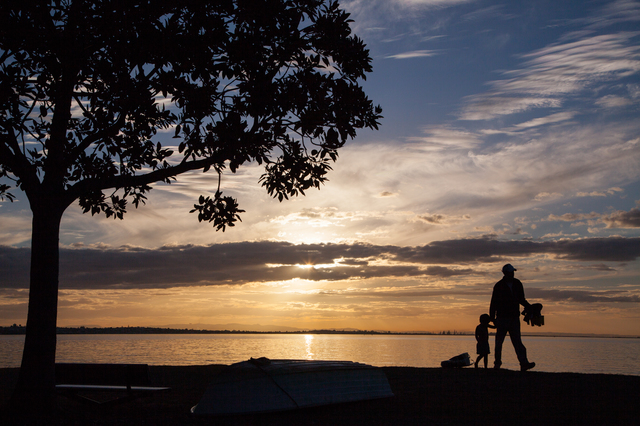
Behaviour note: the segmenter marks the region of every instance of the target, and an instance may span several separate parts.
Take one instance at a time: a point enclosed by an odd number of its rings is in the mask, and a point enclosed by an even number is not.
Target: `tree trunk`
[[[59,234],[61,219],[64,210],[57,203],[39,200],[35,203],[31,201],[31,208],[33,213],[32,230],[29,305],[24,348],[18,382],[12,398],[12,407],[19,411],[30,410],[29,416],[34,414],[33,410],[40,411],[44,414],[53,412],[55,405],[55,365],[59,260]]]

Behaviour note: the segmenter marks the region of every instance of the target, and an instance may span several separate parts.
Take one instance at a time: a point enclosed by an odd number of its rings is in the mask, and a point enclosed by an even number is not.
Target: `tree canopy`
[[[45,192],[66,207],[78,199],[84,211],[122,218],[129,202],[138,207],[154,182],[168,182],[181,173],[197,169],[235,172],[243,163],[255,161],[266,166],[261,182],[272,196],[283,199],[321,185],[337,156],[337,150],[361,127],[377,128],[380,111],[366,96],[358,83],[371,69],[369,54],[362,40],[350,34],[349,17],[336,3],[317,0],[127,1],[20,1],[4,1],[0,7],[0,176],[11,178],[32,202]],[[240,211],[234,198],[223,196],[220,188],[200,198],[195,206],[199,219],[212,221],[218,229],[234,224]],[[175,144],[157,142],[158,132],[172,132]],[[13,199],[9,184],[2,183],[0,195]]]

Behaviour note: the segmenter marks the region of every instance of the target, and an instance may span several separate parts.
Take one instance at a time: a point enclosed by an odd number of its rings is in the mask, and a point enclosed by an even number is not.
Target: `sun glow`
[[[296,266],[303,269],[326,269],[340,267],[345,267],[339,263],[327,263],[325,264],[298,264],[294,265]]]
[[[316,265],[310,264],[296,264],[297,267],[303,269],[315,269]]]

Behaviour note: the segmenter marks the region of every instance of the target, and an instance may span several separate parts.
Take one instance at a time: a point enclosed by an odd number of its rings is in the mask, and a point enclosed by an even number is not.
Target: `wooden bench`
[[[109,405],[134,399],[157,392],[169,390],[169,387],[162,387],[150,386],[149,368],[148,364],[98,364],[76,363],[56,363],[55,367],[56,379],[56,389],[66,396],[85,402],[103,405]],[[108,397],[97,399],[95,395],[106,396]]]

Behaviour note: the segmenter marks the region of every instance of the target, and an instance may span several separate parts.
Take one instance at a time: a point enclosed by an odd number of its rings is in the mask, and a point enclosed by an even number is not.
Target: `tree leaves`
[[[241,221],[239,214],[245,212],[239,208],[237,202],[234,198],[227,196],[223,197],[221,192],[217,191],[214,198],[202,196],[199,197],[198,204],[194,204],[194,208],[190,211],[191,213],[198,212],[198,219],[200,222],[205,221],[212,222],[215,228],[224,232],[227,226],[234,227],[236,221]]]
[[[4,201],[6,197],[6,199],[12,202],[15,200],[15,196],[9,192],[7,191],[12,188],[8,185],[4,184],[0,184],[0,200]]]
[[[361,128],[377,129],[382,110],[367,98],[358,82],[371,70],[371,59],[363,41],[351,34],[349,15],[333,0],[240,0],[175,2],[170,0],[113,2],[90,0],[82,2],[0,2],[0,18],[0,165],[6,177],[14,180],[27,195],[43,193],[34,189],[44,184],[65,203],[78,199],[84,212],[122,219],[128,202],[138,207],[155,181],[168,182],[177,175],[195,169],[236,172],[243,164],[254,161],[266,167],[261,182],[271,196],[283,200],[323,184],[340,147]],[[240,218],[237,200],[222,195],[218,187],[213,197],[203,197],[192,211],[222,231]],[[158,132],[170,129],[175,143],[159,143]],[[3,184],[0,195],[9,198],[8,186]]]

